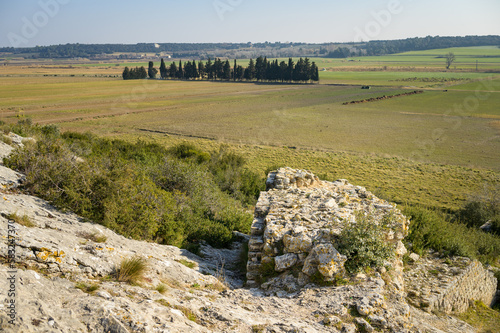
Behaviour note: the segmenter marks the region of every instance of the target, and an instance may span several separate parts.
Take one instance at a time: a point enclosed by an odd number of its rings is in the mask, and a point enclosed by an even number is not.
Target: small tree
[[[168,71],[165,63],[162,57],[161,61],[160,70],[160,75],[162,79],[165,79],[168,75]]]
[[[151,60],[149,63],[148,70],[148,75],[150,79],[155,79],[158,71],[155,67],[154,69],[154,64]]]
[[[449,69],[453,62],[455,61],[455,57],[454,53],[450,52],[445,56],[446,60],[446,69]]]
[[[125,67],[125,68],[122,74],[124,80],[126,80],[130,79],[130,71],[128,67]]]

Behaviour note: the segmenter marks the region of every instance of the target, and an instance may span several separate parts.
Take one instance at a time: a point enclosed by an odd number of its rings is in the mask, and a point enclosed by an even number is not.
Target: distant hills
[[[485,46],[500,46],[500,36],[496,35],[483,36],[447,37],[433,36],[410,38],[399,40],[383,40],[354,43],[328,43],[320,44],[298,43],[208,43],[161,43],[117,44],[70,44],[32,47],[28,48],[16,48],[10,47],[0,48],[0,53],[8,53],[27,58],[84,58],[95,59],[112,57],[120,59],[137,58],[147,54],[153,54],[159,57],[186,58],[197,58],[202,59],[219,57],[236,58],[248,58],[260,56],[277,57],[296,57],[300,56],[345,58],[349,56],[376,55],[381,55],[412,51],[454,47]]]

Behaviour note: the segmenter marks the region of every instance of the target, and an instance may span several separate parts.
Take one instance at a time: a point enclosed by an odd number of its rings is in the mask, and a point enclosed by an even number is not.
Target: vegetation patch
[[[107,237],[104,235],[97,232],[81,232],[76,235],[78,236],[91,241],[98,243],[103,243],[107,241]]]
[[[25,214],[21,215],[19,215],[16,213],[12,213],[8,214],[2,214],[3,216],[9,220],[13,220],[14,222],[29,228],[35,227],[37,226],[29,216]]]
[[[167,286],[164,284],[161,283],[157,285],[155,289],[157,291],[161,294],[165,293],[167,290]]]
[[[181,260],[176,260],[176,261],[189,268],[193,269],[198,265],[194,262],[183,259],[179,259]]]
[[[426,249],[432,249],[449,256],[463,256],[479,260],[484,263],[497,264],[498,257],[500,254],[500,237],[476,228],[471,228],[464,224],[454,220],[451,216],[439,211],[416,206],[407,206],[402,209],[403,214],[410,218],[410,227],[408,236],[405,239],[406,246],[414,252],[422,255]]]
[[[172,307],[170,303],[164,299],[157,299],[159,300],[154,300],[158,303],[164,306],[168,307]]]
[[[385,261],[392,259],[394,256],[394,249],[392,245],[384,240],[385,233],[384,226],[377,223],[372,215],[365,215],[360,213],[356,215],[356,223],[348,226],[343,229],[336,244],[338,251],[346,256],[345,268],[350,273],[356,273],[364,269],[381,267]]]
[[[232,231],[249,232],[252,217],[245,207],[255,202],[260,189],[264,183],[258,176],[244,167],[245,160],[227,147],[211,154],[183,145],[169,151],[162,146],[141,141],[133,144],[118,140],[100,139],[91,134],[69,133],[60,134],[56,126],[33,126],[30,122],[22,121],[13,127],[20,134],[37,136],[36,143],[15,151],[6,161],[7,165],[26,174],[27,178],[24,188],[29,192],[50,201],[60,208],[69,209],[80,215],[103,225],[125,236],[145,240],[153,240],[160,243],[186,247],[203,239],[214,246],[222,247],[229,244],[233,237]]]
[[[81,282],[79,283],[77,283],[75,287],[85,292],[90,294],[99,289],[100,286],[97,284],[89,284]]]
[[[493,309],[487,306],[483,303],[479,301],[476,301],[473,306],[470,307],[467,312],[457,315],[458,318],[468,323],[478,329],[478,333],[489,333],[498,332],[498,328],[500,324],[500,313],[499,309],[494,307]]]
[[[122,282],[126,282],[131,284],[135,284],[143,279],[147,268],[147,264],[146,259],[137,256],[131,258],[122,260],[119,267],[115,268],[115,277],[117,281]]]
[[[190,309],[186,307],[178,305],[174,305],[173,308],[179,310],[185,315],[187,319],[198,323],[198,318],[195,312],[194,312]]]

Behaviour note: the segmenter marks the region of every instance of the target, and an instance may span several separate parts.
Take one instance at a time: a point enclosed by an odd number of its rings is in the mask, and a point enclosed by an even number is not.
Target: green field
[[[14,122],[19,118],[28,117],[41,124],[57,124],[64,130],[93,132],[100,135],[126,138],[133,141],[142,138],[171,145],[185,139],[194,140],[204,148],[215,149],[222,142],[230,144],[249,158],[254,169],[263,173],[268,167],[283,165],[308,169],[331,178],[346,178],[399,202],[408,202],[455,210],[469,195],[479,191],[484,184],[498,184],[500,180],[500,74],[453,71],[442,72],[431,70],[374,70],[368,67],[321,71],[321,84],[317,85],[161,80],[124,81],[118,78],[96,77],[97,73],[115,73],[117,66],[74,67],[53,69],[59,76],[32,75],[33,68],[25,68],[10,76],[12,68],[0,68],[0,115],[3,121]],[[423,88],[425,93],[365,103],[346,105],[341,103],[408,92]],[[389,56],[384,58],[425,57],[432,59],[446,49]],[[349,64],[337,59],[317,59],[320,66]],[[478,48],[455,50],[457,55],[467,55]],[[497,49],[485,48],[484,55],[496,55]],[[371,85],[372,89],[363,91],[359,85]],[[89,71],[95,75],[81,76]]]

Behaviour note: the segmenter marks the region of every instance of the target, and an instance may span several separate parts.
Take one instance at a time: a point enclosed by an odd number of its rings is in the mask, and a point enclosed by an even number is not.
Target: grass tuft
[[[183,265],[189,268],[194,269],[196,267],[196,263],[183,259],[179,259],[181,260],[175,260],[177,261]]]
[[[126,282],[131,284],[135,284],[144,278],[144,274],[147,268],[147,263],[145,259],[138,256],[127,259],[122,260],[119,267],[115,268],[115,277],[117,281],[122,282]]]
[[[90,294],[97,290],[100,286],[96,284],[88,284],[80,282],[81,283],[77,283],[75,287],[85,292]]]
[[[189,320],[194,322],[198,322],[198,319],[196,315],[193,311],[186,307],[178,305],[174,305],[173,308],[174,308],[181,311],[186,317]]]
[[[167,291],[167,286],[161,283],[157,285],[155,289],[157,291],[161,294],[162,294]]]
[[[37,226],[28,215],[25,214],[21,216],[16,213],[6,214],[5,216],[7,219],[12,220],[17,223],[24,226],[29,228]]]
[[[89,233],[91,232],[81,232],[77,233],[77,237],[78,236],[91,241],[98,243],[103,243],[107,241],[107,237],[104,235],[102,235],[97,232]]]

